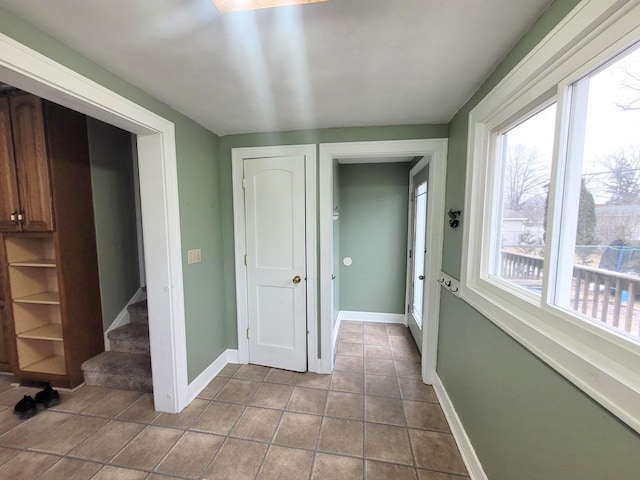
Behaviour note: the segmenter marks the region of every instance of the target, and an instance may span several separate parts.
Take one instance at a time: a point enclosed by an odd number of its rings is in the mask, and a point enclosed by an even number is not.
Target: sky
[[[583,157],[583,173],[589,173],[589,187],[595,197],[596,203],[606,203],[607,198],[598,179],[605,179],[598,173],[607,172],[601,163],[607,156],[623,150],[628,152],[635,150],[640,154],[640,101],[637,110],[623,110],[618,104],[629,103],[630,100],[640,97],[640,44],[628,49],[628,54],[607,65],[584,80],[589,82],[588,106]],[[547,108],[507,132],[509,145],[521,144],[538,152],[538,159],[550,169],[553,150],[553,138],[555,126],[555,108]],[[638,92],[622,87],[625,81],[638,85]],[[629,78],[627,72],[631,72],[639,81]]]

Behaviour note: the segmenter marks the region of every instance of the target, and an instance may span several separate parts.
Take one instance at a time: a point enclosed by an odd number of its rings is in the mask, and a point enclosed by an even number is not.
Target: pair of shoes
[[[33,417],[37,412],[36,404],[33,398],[30,396],[25,395],[14,407],[14,413],[18,415],[22,420],[27,419]]]
[[[35,399],[35,403],[43,403],[45,408],[49,408],[58,405],[60,402],[60,398],[58,392],[49,385],[47,385],[44,389],[36,394]]]
[[[45,408],[49,408],[59,404],[60,402],[60,398],[57,390],[52,389],[50,385],[46,387],[35,395],[35,400],[30,396],[25,395],[14,407],[14,413],[20,416],[21,419],[28,419],[34,416],[37,412],[36,403],[43,403]]]

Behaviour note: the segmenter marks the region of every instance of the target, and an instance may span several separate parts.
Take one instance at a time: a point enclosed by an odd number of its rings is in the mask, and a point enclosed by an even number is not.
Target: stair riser
[[[120,341],[122,340],[110,340],[110,350],[113,351],[129,353],[148,354],[150,353],[150,347],[148,338],[146,342]]]
[[[139,324],[148,325],[148,316],[147,301],[143,299],[143,301],[132,304],[127,307],[130,317],[130,322],[134,324]]]
[[[145,312],[130,312],[130,323],[134,324],[143,325],[148,325],[148,314]]]
[[[135,378],[96,372],[85,371],[84,373],[85,385],[136,391],[147,392],[153,392],[152,378]]]

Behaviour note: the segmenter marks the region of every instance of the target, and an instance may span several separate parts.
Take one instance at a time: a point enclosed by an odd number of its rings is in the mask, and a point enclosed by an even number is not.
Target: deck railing
[[[575,311],[631,334],[640,337],[640,300],[636,301],[636,295],[640,294],[640,277],[633,275],[619,273],[609,270],[574,264],[570,302],[570,307]],[[544,257],[504,251],[502,251],[502,277],[528,288],[536,289],[542,287]]]

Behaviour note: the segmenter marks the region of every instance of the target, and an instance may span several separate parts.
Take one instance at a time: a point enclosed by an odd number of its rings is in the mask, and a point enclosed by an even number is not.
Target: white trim
[[[227,349],[197,377],[188,385],[187,398],[190,404],[209,384],[222,370],[228,363],[238,363],[238,351],[235,349]]]
[[[350,311],[343,311],[341,310],[338,315],[338,322],[347,321],[357,321],[377,323],[384,323],[401,324],[406,326],[405,321],[407,315],[404,314],[372,312]]]
[[[557,211],[561,196],[564,164],[557,158],[563,158],[565,148],[567,87],[640,38],[640,0],[600,0],[592,2],[584,0],[504,79],[469,114],[469,127],[465,205],[467,214],[464,226],[460,296],[467,302],[545,362],[635,430],[640,431],[640,371],[634,367],[640,363],[640,347],[626,336],[579,318],[550,304],[541,304],[540,300],[488,276],[487,257],[488,233],[486,227],[493,205],[489,166],[492,132],[527,109],[533,107],[550,92],[556,91],[558,106],[553,176],[550,187],[549,212]],[[547,273],[553,277],[557,255],[560,224],[559,215],[549,214],[545,258],[552,259]],[[549,298],[549,292],[545,289],[542,299]]]
[[[342,322],[342,317],[338,314],[335,324],[333,326],[332,347],[332,351],[335,351],[336,345],[340,331],[340,327]]]
[[[339,158],[368,158],[396,156],[430,157],[429,185],[434,186],[429,189],[427,229],[431,255],[424,275],[433,280],[425,286],[425,304],[427,308],[423,327],[422,372],[423,381],[430,384],[435,377],[436,371],[440,292],[437,280],[441,268],[444,227],[444,214],[448,138],[411,140],[336,143],[320,144],[320,171],[319,176],[320,203],[319,207],[320,223],[320,295],[322,334],[321,373],[329,373],[333,370],[332,315],[333,306],[331,297],[333,266],[333,207],[332,202],[333,160]]]
[[[317,236],[316,181],[317,157],[315,143],[304,145],[232,148],[232,165],[234,232],[236,294],[238,342],[238,363],[249,363],[249,345],[245,333],[248,326],[246,275],[244,256],[246,252],[244,192],[242,186],[243,164],[244,158],[259,158],[290,155],[303,155],[305,159],[306,242],[307,298],[307,349],[308,371],[320,373],[317,349],[318,342],[317,335],[318,330],[317,303]]]
[[[413,233],[415,217],[414,190],[413,177],[424,168],[431,165],[433,159],[433,155],[425,155],[420,161],[413,166],[409,172],[409,188],[407,200],[409,204],[407,211],[407,275],[405,291],[405,299],[404,303],[407,307],[404,324],[410,328],[413,314],[409,309],[413,295],[413,262],[408,253],[413,249],[415,239]],[[440,299],[437,288],[432,290],[436,295],[430,297],[427,290],[432,288],[432,281],[426,281],[423,285],[423,304],[428,305],[427,301],[435,299],[440,303]],[[431,187],[434,177],[430,168],[427,183],[427,208],[432,201],[438,201],[432,197]],[[422,340],[420,347],[421,354],[424,344],[424,337],[426,334],[426,327],[423,325],[416,325],[421,330]],[[431,357],[425,364],[431,362],[435,365],[437,361],[437,352],[424,352]],[[427,221],[425,225],[425,235],[432,226],[429,216],[430,210],[427,215]],[[425,260],[424,271],[429,272],[429,267],[427,264],[430,260],[430,254],[426,254],[424,260]],[[446,177],[442,179],[446,184]],[[424,311],[423,313],[423,324],[424,322]]]
[[[109,332],[115,329],[130,323],[130,315],[128,309],[129,305],[131,305],[145,299],[147,294],[141,290],[143,289],[138,289],[131,298],[104,333],[105,351],[110,351],[110,341],[108,337]]]
[[[139,165],[137,143],[137,137],[135,134],[131,134],[131,145],[133,164],[134,194],[134,199],[136,223],[137,245],[138,261],[139,283],[141,287],[146,287],[146,282],[145,265],[143,239],[142,214],[140,192],[140,184]]]
[[[137,134],[145,247],[145,258],[148,282],[149,313],[153,320],[150,325],[150,335],[155,409],[167,412],[178,412],[187,405],[186,396],[188,383],[180,227],[174,126],[171,122],[0,33],[0,78],[5,82],[120,128]]]
[[[434,379],[433,386],[435,392],[448,423],[453,436],[459,449],[469,475],[472,480],[488,480],[487,476],[460,419],[450,398],[440,378],[436,375]]]

